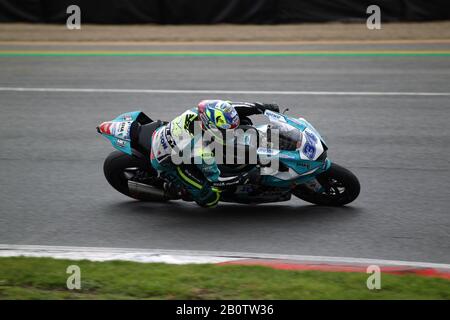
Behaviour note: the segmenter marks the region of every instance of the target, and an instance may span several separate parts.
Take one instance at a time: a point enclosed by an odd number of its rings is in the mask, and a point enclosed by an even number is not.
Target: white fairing
[[[271,123],[271,127],[275,129],[279,130],[280,135],[288,136],[291,140],[300,142],[298,148],[299,153],[301,159],[306,160],[312,161],[317,160],[324,151],[324,148],[322,144],[321,139],[312,129],[306,128],[303,132],[291,125],[287,123],[286,119],[281,115],[277,113],[266,110],[265,114]],[[264,126],[257,129],[266,133],[267,133],[267,126]],[[305,121],[307,120],[301,119],[301,120]]]
[[[302,160],[315,161],[321,156],[324,151],[324,147],[320,137],[313,130],[306,128],[302,131],[295,127],[287,123],[284,117],[276,113],[266,111],[265,114],[270,120],[270,127],[273,129],[279,130],[279,134],[288,137],[292,140],[297,142],[297,150]],[[277,167],[270,166],[261,168],[261,174],[274,176],[282,180],[292,180],[302,176],[309,175],[315,172],[319,168],[315,168],[301,174],[297,173],[291,168],[286,172],[279,172]],[[264,148],[260,147],[257,152],[261,156],[272,156],[270,157],[282,156],[278,150]],[[265,136],[267,135],[268,125],[263,125],[256,128]]]

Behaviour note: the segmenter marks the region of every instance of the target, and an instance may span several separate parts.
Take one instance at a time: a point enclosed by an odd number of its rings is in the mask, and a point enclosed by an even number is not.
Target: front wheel
[[[297,186],[292,193],[299,198],[303,200],[314,204],[328,206],[342,206],[352,202],[357,198],[360,192],[360,184],[356,176],[351,171],[334,163],[333,162],[328,170],[318,175],[316,178],[320,185],[320,187],[313,188],[309,185],[305,184]]]

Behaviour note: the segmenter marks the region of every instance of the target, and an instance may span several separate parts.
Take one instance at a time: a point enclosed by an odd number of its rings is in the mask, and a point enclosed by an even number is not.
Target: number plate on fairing
[[[301,145],[299,149],[300,157],[301,159],[314,161],[322,154],[324,150],[321,142],[318,136],[310,129],[306,128],[303,132],[303,135]]]

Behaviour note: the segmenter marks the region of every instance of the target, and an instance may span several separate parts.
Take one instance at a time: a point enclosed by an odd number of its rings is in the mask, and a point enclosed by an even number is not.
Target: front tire
[[[105,177],[111,186],[118,191],[123,194],[134,199],[142,201],[165,201],[165,198],[157,197],[136,193],[131,193],[128,186],[128,181],[131,180],[138,182],[148,182],[144,180],[154,179],[156,176],[156,172],[151,167],[149,168],[142,160],[119,151],[112,151],[105,160],[103,168]],[[154,184],[155,187],[162,188],[162,185]]]
[[[303,200],[314,204],[326,206],[343,206],[355,200],[358,196],[360,192],[360,184],[356,176],[349,170],[334,163],[332,163],[329,169],[316,177],[317,181],[321,184],[322,188],[318,193],[306,185],[300,185],[295,188],[292,193],[299,198]]]

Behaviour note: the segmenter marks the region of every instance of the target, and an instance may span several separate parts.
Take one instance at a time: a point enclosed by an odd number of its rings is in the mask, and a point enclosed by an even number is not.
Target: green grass
[[[367,274],[308,271],[297,271],[275,270],[271,268],[256,266],[218,265],[172,265],[156,263],[148,264],[121,261],[105,262],[58,260],[47,258],[35,258],[14,257],[0,259],[0,299],[450,299],[450,281],[444,279],[428,278],[410,275],[394,275],[382,274],[381,282],[382,290],[368,290],[366,286]],[[66,286],[67,277],[66,268],[74,263],[81,268],[81,290],[68,290]]]

